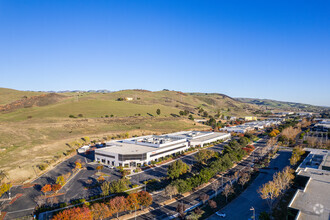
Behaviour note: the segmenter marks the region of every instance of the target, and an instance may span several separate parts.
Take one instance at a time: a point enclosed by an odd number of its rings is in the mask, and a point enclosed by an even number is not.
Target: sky
[[[0,87],[22,90],[44,91],[106,89],[113,91],[125,89],[145,89],[155,91],[166,89],[188,92],[213,92],[226,94],[233,97],[264,98],[330,106],[330,1],[278,0],[225,0],[101,0],[0,0]]]

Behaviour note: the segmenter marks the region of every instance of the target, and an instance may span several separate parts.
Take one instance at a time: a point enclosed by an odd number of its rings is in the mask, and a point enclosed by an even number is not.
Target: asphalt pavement
[[[286,150],[278,151],[278,156],[270,162],[269,166],[265,169],[261,169],[258,176],[247,189],[234,200],[222,209],[221,208],[221,212],[226,214],[226,219],[234,220],[238,220],[251,219],[253,212],[249,209],[254,206],[256,217],[263,211],[269,211],[269,207],[266,201],[261,199],[261,198],[257,191],[263,184],[269,181],[273,178],[273,174],[281,170],[286,166],[290,165],[289,160],[291,156],[291,151]],[[222,219],[215,214],[208,218],[210,220]]]
[[[139,216],[135,219],[143,220],[141,219],[170,219],[170,215],[171,216],[176,214],[176,209],[179,203],[185,204],[187,208],[195,205],[200,202],[200,195],[204,193],[208,194],[210,197],[214,192],[211,185],[209,185],[201,189],[184,198],[178,200],[168,205],[162,206],[160,204],[169,198],[165,196],[161,193],[153,196],[154,201],[152,205],[153,210],[145,214]],[[254,154],[249,156],[248,158],[241,162],[224,174],[224,185],[232,180],[232,175],[237,171],[241,171],[247,167],[251,167],[255,158],[261,156],[261,147],[265,147],[265,141],[263,140],[255,144],[256,147],[259,147]],[[217,178],[221,183],[222,177]],[[215,146],[215,148],[219,148],[219,146]]]

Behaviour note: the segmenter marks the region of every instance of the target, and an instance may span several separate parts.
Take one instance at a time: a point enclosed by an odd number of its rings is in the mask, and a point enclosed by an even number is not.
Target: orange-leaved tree
[[[138,194],[136,193],[132,193],[127,196],[126,201],[127,210],[131,212],[134,210],[136,210],[140,208],[139,202],[138,199]]]
[[[109,201],[110,211],[111,209],[112,213],[116,213],[118,219],[118,213],[126,210],[126,198],[122,196],[118,196],[114,198]]]
[[[143,209],[143,207],[149,207],[152,203],[153,199],[151,195],[147,192],[145,191],[140,191],[138,194],[138,199],[140,206],[141,204],[141,209]]]
[[[41,191],[45,194],[50,191],[52,190],[52,188],[50,184],[48,184],[44,185],[41,189]]]
[[[92,220],[92,214],[89,208],[85,206],[83,207],[79,207],[67,209],[53,216],[52,220],[74,220],[72,219],[81,220]]]

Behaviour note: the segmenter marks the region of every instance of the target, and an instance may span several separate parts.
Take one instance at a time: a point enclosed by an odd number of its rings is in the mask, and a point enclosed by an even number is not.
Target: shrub
[[[38,166],[38,167],[41,171],[45,170],[48,166],[48,165],[43,163],[43,164],[36,165]]]

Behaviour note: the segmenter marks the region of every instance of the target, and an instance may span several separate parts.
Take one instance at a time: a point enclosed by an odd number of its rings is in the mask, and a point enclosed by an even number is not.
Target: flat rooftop
[[[302,170],[306,168],[311,168],[318,169],[322,166],[320,165],[325,162],[324,160],[326,159],[329,151],[327,150],[321,149],[305,148],[305,151],[310,151],[310,153],[309,154],[299,166],[297,170],[297,171]]]
[[[204,142],[209,140],[212,139],[224,136],[227,136],[228,134],[229,133],[214,132],[215,133],[210,133],[210,134],[206,136],[202,136],[194,138],[192,141],[195,142],[195,141],[198,142]]]
[[[330,171],[312,169],[307,167],[305,170],[300,170],[299,175],[311,177],[304,190],[299,190],[293,200],[290,207],[300,210],[300,214],[298,218],[300,220],[321,220],[319,219],[329,220],[330,208]]]
[[[141,154],[151,152],[158,150],[165,149],[172,146],[179,145],[180,143],[176,143],[171,145],[167,145],[162,147],[156,147],[144,145],[140,145],[122,142],[115,142],[111,145],[103,148],[97,149],[96,148],[96,152],[108,154],[108,153],[121,154]],[[186,142],[181,143],[181,144],[185,143]]]

